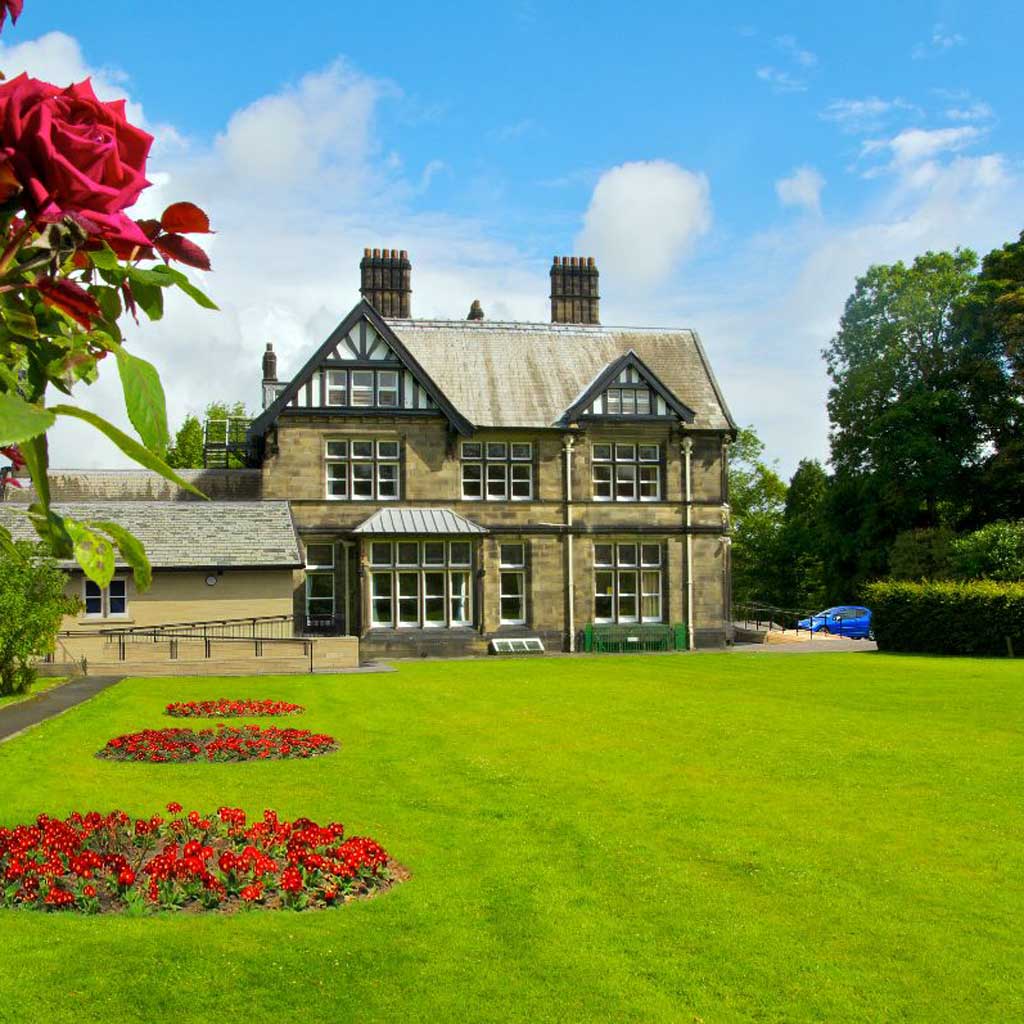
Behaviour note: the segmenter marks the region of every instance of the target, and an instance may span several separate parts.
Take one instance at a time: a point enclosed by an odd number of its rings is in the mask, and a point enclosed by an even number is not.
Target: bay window
[[[371,625],[380,628],[449,628],[469,625],[472,620],[472,552],[469,542],[436,540],[376,541],[370,545],[369,564],[371,611]]]

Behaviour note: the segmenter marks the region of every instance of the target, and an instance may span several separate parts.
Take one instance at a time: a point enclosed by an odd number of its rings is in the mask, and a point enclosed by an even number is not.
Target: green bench
[[[584,651],[596,653],[641,653],[680,650],[688,649],[686,625],[650,624],[616,625],[591,623],[586,625],[584,632]]]

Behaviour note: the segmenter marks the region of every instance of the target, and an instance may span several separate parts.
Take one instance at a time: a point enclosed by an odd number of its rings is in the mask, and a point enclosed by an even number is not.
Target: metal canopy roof
[[[424,535],[485,534],[488,530],[449,509],[441,508],[409,508],[396,507],[380,509],[353,530],[356,534],[409,535]]]

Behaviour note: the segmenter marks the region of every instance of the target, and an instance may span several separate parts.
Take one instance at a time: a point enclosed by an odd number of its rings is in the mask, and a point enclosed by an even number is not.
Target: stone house
[[[551,323],[488,322],[477,301],[464,322],[411,319],[411,267],[405,251],[367,249],[361,264],[362,298],[294,376],[280,381],[272,347],[264,354],[264,411],[248,428],[252,459],[261,468],[263,498],[288,501],[304,548],[305,576],[294,610],[302,628],[359,635],[362,654],[481,653],[493,637],[539,636],[547,650],[574,650],[587,625],[685,625],[690,646],[721,646],[731,635],[726,451],[736,428],[695,331],[600,326],[597,271],[593,259],[556,257],[551,268]]]

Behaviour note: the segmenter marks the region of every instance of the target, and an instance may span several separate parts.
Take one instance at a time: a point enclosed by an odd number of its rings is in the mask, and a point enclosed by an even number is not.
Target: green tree
[[[818,610],[828,603],[825,566],[825,553],[828,548],[826,515],[829,478],[821,464],[815,460],[804,459],[800,461],[787,489],[783,518],[778,541],[778,578],[779,603],[785,608],[797,610]]]
[[[915,581],[945,579],[949,577],[951,548],[956,535],[947,526],[906,531],[898,535],[889,552],[889,575],[892,579],[904,581]]]
[[[986,427],[985,438],[988,452],[972,492],[976,497],[971,518],[976,524],[999,518],[1024,519],[1024,235],[1023,231],[1019,240],[992,251],[983,259],[981,271],[959,310],[959,323],[974,347],[989,354],[990,361],[976,372],[987,374],[981,412]]]
[[[0,695],[27,691],[35,678],[34,660],[53,652],[63,617],[75,613],[80,607],[79,599],[64,594],[68,576],[59,569],[55,560],[47,555],[43,545],[20,541],[12,543],[18,557],[5,559],[0,577]]]
[[[752,427],[740,429],[730,451],[729,470],[729,492],[732,526],[732,566],[734,599],[738,602],[776,603],[777,598],[777,578],[778,540],[783,520],[786,486],[773,466],[763,461],[765,447]]]
[[[175,441],[168,451],[167,458],[168,465],[176,469],[201,469],[204,464],[204,438],[203,425],[195,415],[189,413],[175,435]]]
[[[952,544],[950,559],[953,575],[960,579],[990,579],[1000,581],[1015,581],[1024,580],[1024,522],[995,522],[955,540]]]

